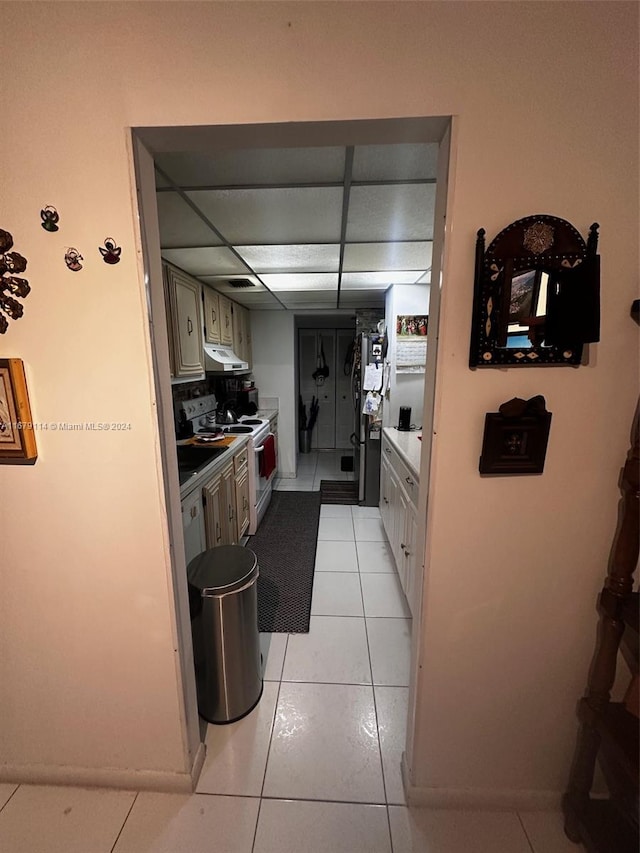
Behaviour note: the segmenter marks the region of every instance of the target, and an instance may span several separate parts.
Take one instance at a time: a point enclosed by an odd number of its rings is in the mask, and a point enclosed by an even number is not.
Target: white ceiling
[[[156,154],[157,196],[162,254],[165,259],[250,308],[325,311],[338,308],[366,308],[384,305],[384,291],[392,284],[428,283],[431,265],[437,152],[436,143],[406,143],[402,144],[217,150],[213,152],[165,152]],[[238,280],[252,282],[250,287],[233,287]]]

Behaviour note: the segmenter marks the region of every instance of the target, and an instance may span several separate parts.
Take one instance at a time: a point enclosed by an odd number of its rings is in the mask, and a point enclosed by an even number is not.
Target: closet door
[[[300,329],[298,335],[298,348],[299,392],[306,410],[307,420],[309,416],[312,397],[316,395],[317,387],[312,375],[316,368],[316,331],[309,329]],[[315,427],[312,436],[315,441],[316,431]],[[303,426],[300,421],[298,427]]]
[[[339,449],[351,449],[350,436],[355,429],[355,420],[353,399],[351,383],[351,369],[352,361],[350,354],[355,333],[346,329],[338,329],[337,333],[336,386],[336,412],[335,447]]]
[[[336,335],[333,329],[323,329],[317,331],[317,356],[329,367],[329,375],[316,381],[316,395],[320,405],[316,427],[312,441],[312,447],[319,449],[335,449],[336,427],[336,370],[335,347]]]

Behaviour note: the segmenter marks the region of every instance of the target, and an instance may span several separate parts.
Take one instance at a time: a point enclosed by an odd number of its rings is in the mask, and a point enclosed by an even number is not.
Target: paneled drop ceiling
[[[162,254],[165,259],[249,308],[285,310],[321,310],[367,308],[383,306],[385,289],[394,284],[428,283],[430,279],[438,144],[405,144],[221,150],[209,154],[178,152],[156,154],[157,194]]]

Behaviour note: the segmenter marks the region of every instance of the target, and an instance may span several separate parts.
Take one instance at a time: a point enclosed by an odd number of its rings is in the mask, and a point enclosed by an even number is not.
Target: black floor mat
[[[320,510],[320,494],[316,492],[300,492],[274,491],[270,505],[256,534],[248,539],[247,545],[257,556],[259,568],[258,591],[258,624],[260,632],[304,633],[309,631],[309,627],[316,548]]]
[[[320,485],[320,490],[321,504],[335,504],[354,505],[358,503],[358,484],[353,482],[321,480]]]

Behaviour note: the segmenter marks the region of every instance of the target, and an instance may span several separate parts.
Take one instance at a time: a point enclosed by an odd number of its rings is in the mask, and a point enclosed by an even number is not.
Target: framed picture
[[[34,462],[37,457],[37,451],[34,428],[31,415],[23,363],[21,359],[0,359],[0,463]]]
[[[488,475],[537,474],[543,473],[551,419],[551,412],[545,412],[536,416],[524,416],[512,418],[505,417],[499,413],[487,413],[485,417],[485,425],[482,450],[479,465],[480,474]]]
[[[421,316],[409,315],[397,315],[396,322],[396,336],[404,338],[412,338],[425,339],[427,335],[428,325],[428,315]]]

